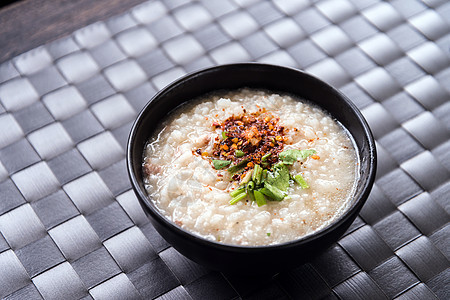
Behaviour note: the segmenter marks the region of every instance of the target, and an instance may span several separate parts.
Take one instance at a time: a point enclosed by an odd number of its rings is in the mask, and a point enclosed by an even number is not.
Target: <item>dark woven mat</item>
[[[124,14],[82,29],[69,36],[23,54],[0,65],[0,296],[12,299],[140,299],[286,299],[450,299],[450,199],[450,3],[445,0],[402,0],[386,2],[375,0],[346,0],[302,1],[207,0],[196,2],[173,0],[147,2]],[[370,124],[377,141],[379,164],[377,180],[367,204],[347,234],[323,255],[296,269],[265,280],[237,278],[208,270],[186,259],[165,242],[148,222],[131,190],[125,167],[125,145],[131,124],[137,113],[155,92],[177,77],[202,67],[242,61],[258,61],[296,67],[311,72],[340,89],[356,103]]]

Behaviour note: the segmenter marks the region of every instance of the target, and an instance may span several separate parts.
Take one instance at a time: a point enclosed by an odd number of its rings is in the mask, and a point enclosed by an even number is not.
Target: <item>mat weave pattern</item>
[[[450,16],[450,2],[443,0],[338,0],[306,1],[209,0],[199,1],[170,0],[146,2],[123,14],[81,29],[66,37],[34,49],[0,65],[0,296],[9,299],[393,299],[450,299]],[[125,145],[133,119],[154,93],[173,80],[189,72],[213,65],[244,61],[256,61],[295,67],[316,75],[339,89],[354,101],[368,121],[376,138],[379,163],[376,183],[366,205],[345,236],[318,258],[291,271],[267,279],[237,278],[209,270],[186,259],[163,240],[149,223],[130,188],[125,166]]]

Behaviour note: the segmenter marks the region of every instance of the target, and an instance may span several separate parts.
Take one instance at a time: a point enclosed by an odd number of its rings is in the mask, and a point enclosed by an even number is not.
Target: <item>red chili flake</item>
[[[211,124],[214,128],[226,133],[227,139],[223,139],[218,136],[215,137],[215,141],[209,159],[218,159],[231,161],[234,165],[244,160],[248,162],[243,171],[253,168],[254,164],[260,164],[263,156],[269,152],[272,154],[264,161],[264,167],[270,169],[272,165],[278,162],[278,154],[283,150],[284,144],[289,139],[285,135],[287,131],[284,127],[278,124],[279,118],[275,116],[264,108],[257,106],[260,110],[254,113],[248,113],[244,108],[244,113],[239,115],[232,115],[223,122],[216,121]],[[245,154],[239,157],[236,156],[236,150],[239,150]],[[231,178],[236,181],[240,179],[239,174],[236,174]],[[201,156],[202,150],[198,149],[194,151]]]
[[[266,161],[266,167],[269,167],[278,161],[278,153],[282,151],[284,143],[287,139],[284,135],[286,131],[283,126],[278,125],[279,118],[269,113],[264,112],[246,113],[239,115],[233,115],[222,122],[218,124],[213,125],[222,131],[227,132],[227,140],[216,139],[213,148],[213,158],[230,160],[234,163],[238,163],[243,160],[248,160],[247,166],[244,170],[248,169],[253,167],[255,163],[259,164],[263,155],[269,152],[273,153]],[[235,154],[236,148],[242,151],[246,154],[238,158]],[[266,109],[260,109],[262,112]]]

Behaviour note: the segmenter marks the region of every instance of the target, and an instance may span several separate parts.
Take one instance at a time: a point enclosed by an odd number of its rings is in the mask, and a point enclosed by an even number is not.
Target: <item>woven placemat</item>
[[[32,50],[0,65],[0,296],[12,299],[153,299],[435,299],[450,299],[450,100],[450,2],[443,0],[400,0],[396,1],[356,0],[290,1],[224,0],[184,1],[149,1],[123,14],[81,29],[64,38]],[[257,61],[300,68],[318,76],[341,90],[355,102],[369,122],[377,142],[379,163],[376,183],[365,207],[342,239],[314,260],[291,271],[266,279],[238,278],[211,271],[183,257],[160,237],[149,223],[130,188],[125,165],[125,145],[133,119],[154,93],[179,76],[203,67],[243,61]]]

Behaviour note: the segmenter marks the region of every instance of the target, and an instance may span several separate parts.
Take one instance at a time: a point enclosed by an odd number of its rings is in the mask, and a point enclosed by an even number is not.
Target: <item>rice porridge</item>
[[[147,193],[160,211],[169,219],[179,226],[204,238],[228,244],[253,246],[278,244],[296,239],[319,230],[341,215],[345,210],[354,191],[358,172],[358,159],[354,144],[344,128],[322,110],[305,102],[287,95],[280,95],[261,90],[241,89],[240,90],[211,94],[182,105],[169,115],[147,143],[144,155],[143,168]]]

